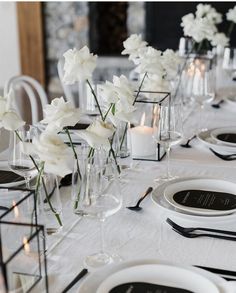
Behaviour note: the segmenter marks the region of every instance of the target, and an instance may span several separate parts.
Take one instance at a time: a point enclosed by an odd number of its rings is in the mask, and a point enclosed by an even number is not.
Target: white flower
[[[9,110],[3,114],[1,119],[0,122],[0,128],[2,127],[6,129],[6,130],[13,131],[17,130],[19,128],[25,124],[25,122],[20,118],[16,112],[12,110]]]
[[[139,55],[139,50],[147,46],[147,42],[143,41],[141,35],[133,34],[128,38],[123,43],[125,49],[120,53],[123,55],[129,55],[129,59],[131,60],[135,60]]]
[[[191,37],[198,43],[199,43],[205,39],[210,40],[211,40],[213,35],[217,32],[217,28],[215,24],[217,22],[213,22],[211,18],[203,17],[199,18],[197,17],[195,18],[193,14],[186,14],[182,19],[181,27],[182,26],[183,27],[184,35],[187,36]]]
[[[170,83],[170,82],[164,79],[157,75],[149,75],[144,81],[144,82],[143,86],[144,90],[158,92],[169,92],[171,88]]]
[[[229,38],[223,33],[215,33],[217,34],[213,35],[211,42],[212,46],[218,46],[225,47],[229,45]]]
[[[73,162],[73,154],[70,148],[64,144],[63,140],[59,136],[55,134],[49,133],[45,130],[38,138],[34,136],[32,143],[23,143],[23,147],[26,154],[30,155],[34,155],[38,156],[39,160],[44,163],[44,171],[47,173],[51,173],[56,175],[62,177],[72,172]]]
[[[215,8],[208,4],[203,4],[201,3],[197,5],[196,17],[198,18],[202,18],[205,17],[209,20],[215,24],[221,23],[222,21],[222,14],[218,13]]]
[[[169,79],[173,79],[177,74],[179,67],[180,62],[181,64],[181,60],[179,56],[179,55],[172,50],[170,49],[168,49],[164,51],[162,55],[162,64],[166,72],[168,80]]]
[[[67,126],[74,126],[79,120],[81,116],[81,112],[79,108],[74,108],[69,101],[67,102],[64,101],[63,97],[59,98],[54,98],[50,105],[46,105],[45,110],[44,108],[45,117],[41,122],[41,123],[46,124],[48,124],[46,128],[47,131],[58,132]]]
[[[63,78],[63,82],[68,85],[73,84],[76,82],[83,81],[91,78],[93,72],[96,66],[96,62],[97,56],[92,54],[91,55],[89,49],[86,45],[82,49],[78,50],[75,47],[72,51],[72,49],[70,49],[64,53],[65,60],[64,69],[65,73]]]
[[[95,148],[102,147],[106,149],[110,148],[109,138],[113,135],[114,131],[114,127],[109,123],[104,122],[100,120],[96,120],[85,130],[81,130],[76,132],[76,134],[87,142],[91,147]]]
[[[147,47],[145,51],[145,52],[142,53],[142,56],[140,56],[140,64],[137,66],[136,71],[142,74],[143,73],[154,74],[162,76],[164,74],[164,70],[161,61],[161,54],[162,52],[153,48],[153,47]]]
[[[229,21],[231,21],[235,23],[236,23],[236,6],[233,7],[235,8],[229,9],[229,10],[226,15],[226,19]]]
[[[0,128],[2,127],[10,131],[14,131],[16,130],[25,124],[25,123],[18,115],[12,108],[11,110],[11,105],[14,93],[12,89],[11,89],[5,98],[0,96]]]
[[[125,107],[133,104],[134,100],[134,90],[132,85],[128,79],[123,75],[119,76],[121,77],[115,76],[113,76],[113,83],[107,81],[106,84],[105,84],[100,87],[101,91],[101,96],[107,107],[109,107],[111,103],[116,103],[120,101],[121,101],[124,106]]]

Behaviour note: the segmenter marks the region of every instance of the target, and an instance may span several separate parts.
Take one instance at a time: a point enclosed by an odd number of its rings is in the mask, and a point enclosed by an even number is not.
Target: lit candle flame
[[[28,242],[26,237],[23,238],[24,249],[26,253],[29,253],[30,251],[30,246]]]
[[[144,112],[141,118],[140,125],[140,126],[144,126],[145,122],[145,112]]]
[[[205,64],[201,64],[200,69],[202,73],[204,73],[206,68]]]
[[[18,218],[19,216],[19,210],[17,206],[16,207],[16,203],[17,202],[13,201],[14,213],[15,218]]]

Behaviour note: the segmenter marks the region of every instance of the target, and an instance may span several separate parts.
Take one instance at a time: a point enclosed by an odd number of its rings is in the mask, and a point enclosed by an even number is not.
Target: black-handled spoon
[[[196,136],[195,134],[194,136],[193,136],[187,140],[188,141],[184,144],[181,144],[181,147],[187,148],[191,148],[190,142],[197,137]]]
[[[217,103],[210,105],[214,108],[219,109],[221,104],[225,102],[224,101],[223,99],[221,100]]]
[[[141,202],[145,199],[148,194],[152,192],[153,188],[151,187],[150,186],[138,201],[136,205],[134,206],[126,207],[129,209],[135,211],[139,211],[143,208],[141,207],[140,206]]]

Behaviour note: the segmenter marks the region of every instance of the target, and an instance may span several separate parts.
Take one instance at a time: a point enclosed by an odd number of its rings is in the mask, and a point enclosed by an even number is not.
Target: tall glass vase
[[[59,187],[58,180],[57,176],[50,174],[44,174],[41,179],[39,191],[38,195],[39,209],[39,221],[45,225],[46,234],[51,235],[57,233],[61,230],[63,226],[62,211],[62,206]]]

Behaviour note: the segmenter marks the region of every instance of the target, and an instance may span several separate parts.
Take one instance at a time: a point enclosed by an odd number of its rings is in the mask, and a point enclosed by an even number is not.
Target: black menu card
[[[135,282],[133,283],[128,283],[116,286],[116,287],[109,291],[109,293],[192,293],[194,292],[184,289],[178,288],[160,285],[147,283],[139,282]]]
[[[173,195],[173,200],[177,203],[184,206],[189,207],[201,209],[214,210],[231,210],[236,208],[236,195],[224,192],[213,191],[203,190],[183,190],[178,192]]]

